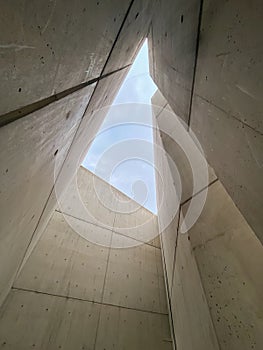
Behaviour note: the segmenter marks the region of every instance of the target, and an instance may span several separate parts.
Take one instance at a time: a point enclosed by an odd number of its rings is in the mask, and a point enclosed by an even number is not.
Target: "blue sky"
[[[108,113],[82,164],[85,167],[151,211],[156,213],[156,198],[154,168],[153,146],[152,145],[153,139],[152,130],[151,97],[157,89],[149,74],[148,51],[147,41],[145,41],[133,64]]]

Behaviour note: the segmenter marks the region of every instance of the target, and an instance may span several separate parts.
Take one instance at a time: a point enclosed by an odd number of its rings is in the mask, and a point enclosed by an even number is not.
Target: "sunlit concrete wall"
[[[6,296],[25,257],[29,255],[35,243],[41,235],[55,208],[57,198],[67,186],[90,145],[90,142],[96,134],[106,114],[106,110],[96,115],[95,111],[111,104],[148,30],[150,19],[150,1],[86,1],[82,0],[75,2],[60,0],[52,1],[24,2],[16,0],[1,3],[0,24],[0,71],[1,75],[0,104],[0,189],[1,193],[0,206],[0,305]]]
[[[172,110],[182,118],[199,138],[208,161],[212,167],[209,174],[209,190],[216,186],[218,178],[258,238],[262,241],[262,135],[262,49],[262,5],[260,0],[244,1],[195,0],[185,1],[159,0],[109,1],[53,1],[23,2],[16,0],[2,2],[0,16],[0,70],[1,74],[0,105],[0,189],[1,193],[0,208],[1,237],[0,256],[0,304],[4,300],[20,269],[27,264],[28,259],[57,205],[57,199],[70,182],[81,161],[81,154],[89,148],[88,140],[94,137],[107,111],[94,115],[95,111],[111,103],[146,35],[149,39],[152,77],[167,100]],[[217,321],[207,311],[211,305],[206,301],[203,278],[198,273],[198,263],[194,259],[192,268],[196,279],[192,285],[183,286],[193,299],[192,290],[197,286],[200,309],[190,309],[188,319],[197,324],[196,314],[204,315],[205,325],[198,334],[192,333],[193,327],[188,323],[193,338],[183,335],[177,326],[179,334],[189,342],[197,338],[196,344],[202,344],[202,334],[210,334],[209,338],[214,347]],[[166,207],[163,213],[172,219],[170,227],[171,243],[163,241],[163,249],[169,250],[169,256],[174,257],[174,240],[183,245],[172,233],[178,225],[178,218],[173,217],[174,200],[166,195]],[[189,165],[180,157],[185,180],[190,181]],[[257,348],[257,330],[250,336],[256,344],[244,342],[244,346]],[[173,280],[173,265],[166,264],[167,280]],[[186,202],[192,189],[183,186],[183,197]],[[177,178],[172,171],[166,190],[169,194],[170,184]],[[160,166],[167,170],[170,165],[168,159]],[[236,334],[235,346],[239,345],[240,334]],[[172,147],[174,153],[181,156],[180,149]],[[168,219],[160,215],[161,225]],[[262,308],[258,305],[258,316],[262,315]],[[167,145],[172,142],[163,135]],[[249,260],[253,254],[247,258],[242,251],[242,257]],[[170,281],[166,289],[173,288]],[[170,307],[173,301],[169,295]],[[233,343],[222,337],[228,344]]]
[[[261,34],[263,27],[262,21],[263,11],[262,0],[244,1],[232,1],[190,0],[188,1],[157,1],[155,5],[149,38],[151,62],[151,74],[155,82],[173,110],[188,125],[198,138],[209,162],[214,169],[218,177],[237,206],[259,238],[263,242],[262,229],[263,225],[262,206],[263,208],[262,156],[263,152],[262,117],[263,102],[262,91],[263,72],[262,67],[262,55],[263,38]]]
[[[137,349],[172,349],[159,237],[156,216],[83,168],[79,169],[77,181],[80,195],[88,211],[92,208],[101,222],[95,222],[95,217],[87,220],[84,213],[74,206],[74,197],[79,195],[69,190],[53,215],[43,235],[17,277],[13,287],[0,311],[0,344],[6,349],[26,349],[30,348],[43,349]],[[127,214],[122,214],[123,209],[133,211],[127,223]],[[106,209],[109,202],[115,206],[116,212]],[[96,192],[100,192],[101,198]]]
[[[187,156],[187,148],[183,149],[179,146],[181,135],[174,133],[169,135],[163,132],[163,122],[167,123],[166,113],[172,118],[177,118],[158,91],[152,99],[154,117],[160,130],[155,129],[155,140],[157,145],[165,150],[163,154],[157,146],[155,154],[157,170],[164,169],[157,178],[157,204],[159,211],[159,225],[162,230],[164,221],[169,223],[161,233],[161,241],[169,304],[177,349],[260,349],[263,342],[262,331],[262,316],[263,307],[262,298],[263,288],[262,277],[263,249],[261,243],[238,209],[220,181],[216,177],[212,168],[208,166],[208,182],[206,188],[193,188],[193,170]],[[190,209],[190,203],[201,204],[206,190],[207,194],[202,211],[193,226],[188,229],[186,233],[182,233],[182,222]],[[174,197],[171,193],[174,185],[180,206],[176,212]],[[180,183],[172,165],[173,161],[177,167],[182,184],[182,192],[179,196]],[[166,190],[167,184],[170,189]],[[173,178],[172,182],[169,175]]]

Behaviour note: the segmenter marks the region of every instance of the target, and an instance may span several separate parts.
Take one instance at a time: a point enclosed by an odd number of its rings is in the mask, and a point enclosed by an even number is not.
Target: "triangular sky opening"
[[[151,103],[151,98],[157,89],[149,74],[148,44],[146,39],[140,50],[111,107],[82,164],[86,168],[99,177],[105,180],[111,185],[155,214],[157,213],[155,176],[153,146],[153,137]],[[116,151],[127,152],[127,158],[112,167],[112,160],[116,155]],[[139,124],[135,122],[135,115],[139,109],[141,121],[146,125]],[[131,148],[136,148],[136,144],[139,150],[136,151],[136,157],[132,156]],[[113,125],[120,122],[124,124],[114,127],[107,128],[108,125]]]

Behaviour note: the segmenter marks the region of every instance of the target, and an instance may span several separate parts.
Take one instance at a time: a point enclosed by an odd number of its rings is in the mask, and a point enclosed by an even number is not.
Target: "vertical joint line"
[[[177,251],[178,240],[179,232],[180,223],[181,215],[182,205],[179,205],[178,223],[177,225],[176,236],[175,247],[173,259],[172,276],[171,293],[171,295],[173,290],[174,274],[176,261]]]
[[[200,0],[199,14],[198,23],[196,40],[196,44],[195,57],[193,74],[192,85],[191,93],[190,98],[189,112],[188,119],[188,131],[190,130],[190,126],[192,109],[193,97],[195,85],[196,71],[198,58],[199,50],[200,35],[202,18],[203,6],[203,0]]]

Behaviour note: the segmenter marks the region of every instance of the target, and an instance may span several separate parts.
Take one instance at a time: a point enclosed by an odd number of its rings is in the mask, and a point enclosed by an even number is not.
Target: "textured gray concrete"
[[[260,349],[263,342],[262,330],[263,324],[261,315],[263,311],[262,295],[263,291],[262,274],[262,266],[263,260],[262,245],[241,214],[219,181],[209,187],[207,200],[203,211],[197,222],[189,231],[189,237],[191,248],[195,257],[218,340],[221,349]],[[187,210],[187,203],[182,208],[183,212]],[[198,201],[199,194],[193,200]]]
[[[189,208],[190,203],[199,203],[205,189],[201,189],[191,195],[192,187],[191,179],[192,173],[191,168],[186,165],[182,150],[178,151],[178,145],[166,135],[160,136],[156,130],[155,135],[156,141],[171,157],[175,161],[180,172],[183,185],[186,189],[182,194],[184,199],[180,201],[180,222],[178,226],[178,217],[161,233],[161,241],[168,296],[177,348],[182,349],[237,349],[260,348],[263,341],[261,333],[262,325],[261,313],[263,309],[262,298],[263,289],[262,280],[262,245],[220,182],[214,176],[213,168],[209,169],[208,195],[202,212],[195,224],[187,233],[182,234],[180,230],[181,224]],[[160,209],[158,218],[161,223],[167,214],[162,209],[165,205],[161,201],[161,193],[163,189],[163,182],[170,182],[168,172],[174,171],[171,167],[164,172],[162,182],[157,176],[157,202]],[[156,165],[163,167],[165,157],[159,152],[155,152]],[[161,125],[165,119],[163,108],[157,115],[157,123]],[[168,192],[165,192],[166,209],[173,205]],[[153,99],[160,105],[165,103],[160,103],[161,97],[159,92]],[[155,117],[156,108],[152,108]]]
[[[2,324],[7,323],[0,331],[4,348],[12,338],[11,348],[93,348],[96,340],[96,349],[111,348],[170,348],[170,337],[163,302],[164,288],[159,280],[165,279],[170,314],[179,315],[170,321],[179,349],[261,349],[263,341],[260,334],[262,309],[261,260],[262,248],[254,233],[262,241],[262,117],[262,4],[260,0],[242,1],[197,0],[183,1],[160,0],[102,1],[54,1],[23,2],[16,0],[1,3],[0,26],[0,70],[2,79],[0,93],[0,123],[1,127],[0,176],[1,193],[0,210],[1,229],[0,266],[0,305],[7,294],[19,270],[19,284],[41,290],[40,294],[12,290],[2,310]],[[111,245],[93,253],[82,249],[81,238],[75,239],[71,229],[61,222],[57,200],[71,182],[85,152],[89,147],[88,140],[95,136],[145,36],[149,39],[150,69],[152,77],[166,100],[159,94],[154,112],[161,127],[165,106],[172,109],[198,137],[210,165],[208,202],[200,219],[187,235],[177,235],[179,215],[173,215],[177,204],[183,205],[184,214],[190,202],[193,186],[191,169],[182,151],[166,135],[155,132],[156,143],[165,148],[171,159],[157,153],[156,164],[162,171],[164,182],[163,191],[158,178],[157,197],[161,204],[158,223],[161,233],[161,243],[157,237],[156,219],[147,221],[151,214],[141,209],[141,215],[112,215],[109,210],[86,222],[78,208],[71,206],[66,211],[71,227],[77,226],[96,241],[96,237]],[[131,275],[125,277],[115,258],[125,259],[122,255],[111,255],[113,245],[133,245],[133,241],[144,248],[128,255]],[[83,256],[94,261],[86,279],[93,282],[96,266],[100,267],[96,287],[84,286],[85,272],[78,267]],[[97,309],[87,298],[100,299],[103,272],[105,279],[105,297],[116,306],[101,304]],[[89,346],[84,340],[86,328],[91,324],[87,318],[83,327],[77,315],[91,315],[98,328],[89,330]],[[178,203],[177,175],[171,169],[173,160],[178,160],[183,187],[181,199]],[[124,278],[124,283],[105,275],[105,251],[107,264]],[[64,314],[71,301],[75,311],[72,326]],[[155,334],[150,340],[145,331],[139,339],[136,330],[142,325]],[[50,241],[39,241],[45,229],[51,234]],[[155,256],[161,246],[164,271],[160,272],[160,256]],[[54,285],[54,280],[62,270],[65,278]],[[44,251],[52,256],[52,265],[41,255]],[[31,334],[26,325],[33,316],[34,322]],[[141,269],[149,264],[156,265],[157,278],[153,269]],[[86,204],[96,197],[87,190]],[[44,289],[53,293],[61,293],[50,300]],[[196,201],[202,192],[202,186],[194,192]],[[54,237],[62,229],[63,243]],[[149,276],[141,285],[142,272]],[[72,251],[73,266],[66,255]],[[50,316],[48,307],[54,302],[55,306]],[[116,323],[121,325],[118,340]],[[50,342],[44,337],[48,332],[50,336]],[[129,210],[137,205],[128,203]],[[107,107],[99,113],[93,113],[103,107]],[[43,285],[39,281],[39,276],[43,276]],[[134,285],[135,294],[129,292]],[[46,267],[52,272],[48,277]],[[33,338],[38,334],[38,344]],[[106,186],[99,181],[101,189]]]
[[[193,131],[197,134],[209,161],[232,198],[260,239],[263,241],[262,233],[263,221],[261,213],[263,202],[261,194],[263,190],[262,181],[262,162],[263,146],[262,109],[263,105],[262,94],[262,52],[263,40],[261,35],[263,10],[261,1],[255,0],[250,3],[236,1],[226,2],[223,7],[221,2],[204,1],[201,30],[200,46],[197,65],[192,112],[190,125]]]
[[[179,1],[156,1],[154,4],[154,10],[151,28],[149,35],[149,42],[151,50],[151,71],[153,79],[176,114],[180,116],[185,122],[188,122],[195,61],[196,51],[196,44],[198,28],[200,0],[193,0],[187,1],[181,0]]]
[[[97,349],[111,348],[120,349],[172,349],[161,254],[161,249],[151,244],[145,244],[130,237],[128,228],[124,233],[114,232],[114,227],[108,228],[73,217],[68,222],[69,214],[56,211],[53,215],[40,240],[20,272],[13,287],[0,311],[0,344],[6,348],[16,350],[19,343],[19,349],[26,349],[30,346],[40,349],[72,348]],[[79,190],[85,199],[94,183],[94,175],[81,167],[80,172]],[[98,179],[97,189],[101,188],[107,203],[107,196],[119,197],[120,193],[102,180]],[[91,241],[84,239],[71,226],[73,221],[89,232]],[[156,216],[139,206],[136,216],[145,218],[145,210],[157,226]],[[106,246],[97,245],[93,241],[101,235]],[[98,212],[105,207],[97,204],[96,208]],[[122,194],[122,198],[127,202],[128,198]],[[134,224],[137,222],[133,216]]]
[[[261,210],[263,206],[262,199],[262,159],[263,145],[261,112],[262,108],[262,37],[260,33],[262,29],[262,1],[256,0],[240,4],[238,0],[227,2],[205,0],[201,1],[193,0],[189,2],[173,2],[161,1],[156,3],[156,14],[153,18],[150,34],[151,74],[158,87],[169,103],[174,112],[188,124],[198,138],[204,150],[208,161],[234,201],[262,242],[262,219]]]
[[[83,0],[73,3],[69,1],[58,0],[49,2],[42,0],[37,3],[22,3],[18,0],[1,3],[1,47],[1,64],[0,62],[2,80],[1,89],[1,115],[27,105],[96,77],[100,76],[129,5],[129,1],[108,0],[103,2],[94,0],[87,2]]]
[[[32,4],[21,5],[19,1],[4,4],[1,13],[1,27],[0,67],[3,78],[1,88],[1,119],[15,121],[0,130],[6,135],[1,138],[2,149],[1,160],[1,190],[4,194],[1,198],[1,215],[3,215],[1,234],[3,254],[1,254],[1,266],[9,266],[1,275],[0,304],[7,293],[24,256],[28,257],[47,224],[56,205],[56,194],[53,186],[56,181],[59,194],[65,189],[81,161],[80,157],[90,145],[85,141],[93,138],[105,116],[107,111],[92,119],[93,112],[111,103],[127,71],[123,70],[82,90],[80,84],[100,77],[107,68],[107,73],[111,73],[113,69],[121,69],[130,63],[141,44],[143,38],[137,35],[133,40],[134,52],[128,53],[119,61],[120,67],[114,58],[118,56],[118,51],[126,42],[119,46],[119,37],[130,6],[129,1],[117,2],[108,2],[91,1],[88,6],[83,0],[75,4],[56,1],[51,3],[41,2],[36,6]],[[54,95],[69,88],[81,89],[54,104]],[[47,130],[46,134],[36,131],[34,136],[31,130],[37,129],[40,117]],[[57,162],[55,174],[53,157],[57,149],[56,160],[61,156],[61,163]],[[16,119],[34,109],[34,113],[17,120]],[[63,108],[69,99],[71,104],[66,112]],[[46,157],[49,151],[48,144],[56,148]],[[38,158],[41,167],[35,167],[34,160]],[[5,155],[5,147],[8,147],[8,159]],[[63,106],[59,115],[57,105]],[[83,96],[83,100],[76,100],[76,96]],[[11,166],[16,167],[16,171],[11,173]],[[52,112],[57,116],[51,122]],[[7,119],[3,113],[11,113]],[[135,9],[140,10],[140,1]],[[28,180],[27,175],[32,180],[36,178],[35,182]],[[12,254],[9,254],[9,247],[12,247]],[[146,33],[147,28],[142,28],[142,32]],[[38,142],[41,147],[34,148]],[[45,98],[44,104],[38,103]],[[12,27],[12,31],[3,30]],[[24,133],[25,124],[28,133]],[[28,154],[26,163],[24,154]],[[16,183],[19,188],[16,194]],[[14,142],[14,138],[22,142]],[[39,142],[34,140],[39,136]],[[23,201],[19,202],[20,196]]]
[[[1,156],[1,200],[0,217],[1,225],[0,284],[0,302],[4,298],[13,280],[18,267],[24,255],[53,186],[56,177],[55,168],[60,169],[65,159],[73,138],[85,109],[86,104],[94,88],[88,87],[81,91],[77,92],[69,98],[68,97],[3,127],[0,130]]]

